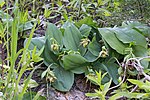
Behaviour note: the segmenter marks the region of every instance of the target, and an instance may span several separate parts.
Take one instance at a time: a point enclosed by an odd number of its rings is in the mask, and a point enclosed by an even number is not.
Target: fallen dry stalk
[[[145,68],[142,66],[140,61],[144,59],[150,58],[150,56],[146,56],[148,57],[144,57],[137,59],[139,58],[131,58],[127,60],[125,65],[128,69],[128,64],[131,62],[133,62],[133,66],[139,73],[139,74],[144,76],[146,80],[150,81],[150,76],[145,73],[143,69]]]
[[[117,85],[113,87],[110,88],[109,91],[118,87],[121,86],[124,81],[125,81],[127,70],[128,67],[131,66],[130,63],[131,61],[133,63],[133,67],[138,71],[140,75],[144,75],[144,79],[150,81],[150,76],[145,73],[143,69],[145,68],[142,66],[140,61],[144,59],[146,59],[150,58],[150,56],[145,56],[147,57],[138,58],[140,59],[136,58],[132,58],[128,59],[126,62],[125,61],[123,65],[122,63],[122,68],[124,68],[124,72],[122,81]],[[132,92],[138,88],[138,86],[134,86],[136,87],[130,92]]]

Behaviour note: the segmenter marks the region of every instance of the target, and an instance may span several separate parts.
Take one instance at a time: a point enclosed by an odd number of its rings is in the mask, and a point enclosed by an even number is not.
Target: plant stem
[[[1,44],[2,56],[1,54],[2,58],[1,56],[2,60],[2,69],[1,67],[2,71],[2,79],[4,79],[4,52],[3,43]]]
[[[6,28],[7,28],[6,31],[7,35],[6,36],[7,43],[6,47],[7,51],[7,58],[9,58],[9,20],[8,22],[9,18],[8,13],[9,15],[8,10],[9,7],[8,2],[9,4],[8,0],[6,0],[7,13],[7,17],[6,15],[7,19]],[[9,60],[7,60],[7,66],[9,66]]]
[[[0,37],[1,42],[0,47],[1,53],[0,51],[1,56],[0,57],[2,61],[1,63],[2,63],[1,69],[2,71],[1,76],[3,80],[4,78],[4,66],[3,68],[4,64],[4,51],[3,44],[2,37]]]
[[[138,88],[138,85],[137,85],[131,90],[130,94],[131,93],[135,92]]]
[[[79,8],[78,15],[78,19],[80,16],[82,3],[82,0],[79,0]]]

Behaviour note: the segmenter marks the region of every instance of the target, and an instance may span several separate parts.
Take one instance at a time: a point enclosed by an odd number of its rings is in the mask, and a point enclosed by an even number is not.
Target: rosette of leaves
[[[62,27],[61,31],[54,25],[50,23],[49,23],[47,28],[46,35],[45,49],[43,53],[43,55],[44,61],[47,66],[52,65],[50,64],[55,63],[55,66],[51,66],[53,67],[51,68],[55,74],[55,75],[57,79],[53,84],[52,82],[53,87],[54,87],[58,90],[63,91],[67,91],[72,87],[74,80],[74,74],[88,73],[89,71],[89,65],[91,69],[93,67],[94,67],[93,63],[96,62],[100,62],[99,60],[101,51],[103,51],[102,48],[102,44],[98,42],[101,38],[97,29],[93,26],[94,24],[90,22],[88,23],[89,25],[77,23],[79,28],[76,27],[73,23],[68,21]],[[114,75],[113,75],[112,71],[113,72],[117,73],[117,67],[114,67],[116,66],[112,64],[113,69],[107,67],[111,66],[111,64],[107,64],[107,65],[104,64],[100,67],[105,67],[105,72],[108,71],[110,77],[113,77],[113,81],[117,84],[117,80],[118,74]],[[59,48],[55,50],[54,50],[53,45],[55,45]],[[84,21],[81,22],[84,23]]]
[[[99,32],[103,39],[106,44],[112,50],[110,51],[111,53],[113,49],[114,50],[121,56],[125,57],[124,58],[124,63],[127,59],[132,58],[139,57],[144,57],[148,56],[148,48],[146,39],[150,34],[149,30],[150,28],[145,25],[142,24],[138,22],[129,22],[125,23],[125,21],[121,27],[107,28],[99,28]],[[147,70],[149,66],[149,61],[145,59],[141,61],[141,64],[144,68],[144,70]],[[127,68],[128,72],[128,74],[135,76],[137,75],[137,70],[131,67],[132,68]],[[117,58],[119,61],[119,55],[118,58]],[[109,68],[108,66],[107,68]]]
[[[53,84],[52,82],[53,87],[61,91],[69,91],[72,86],[74,82],[74,73],[78,74],[83,73],[87,70],[87,66],[89,65],[88,59],[84,58],[84,56],[86,52],[86,44],[87,46],[89,42],[87,38],[83,39],[84,38],[81,33],[79,29],[74,25],[73,24],[68,22],[69,23],[67,27],[63,28],[63,31],[60,31],[54,24],[48,23],[46,34],[46,36],[45,49],[43,53],[44,63],[48,66],[53,63],[55,63],[56,66],[54,66],[51,68],[53,71],[57,79]]]
[[[115,56],[118,60],[120,56],[124,56],[130,54],[130,52],[126,52],[127,48],[130,48],[135,56],[137,57],[146,56],[147,45],[146,42],[144,35],[144,29],[142,24],[140,28],[137,27],[139,26],[131,27],[130,26],[130,25],[114,28],[98,28],[97,30],[97,26],[96,23],[91,20],[91,18],[87,18],[75,23],[75,26],[72,22],[68,21],[59,29],[54,24],[50,23],[47,24],[47,28],[45,38],[43,39],[32,38],[31,44],[34,44],[29,48],[33,48],[33,46],[37,46],[37,48],[41,49],[39,48],[45,47],[41,56],[45,60],[43,60],[46,66],[50,66],[50,68],[54,73],[56,79],[52,84],[52,86],[56,89],[60,91],[69,91],[71,88],[74,82],[74,74],[79,74],[83,73],[88,74],[91,70],[89,69],[93,69],[98,71],[100,70],[103,72],[108,72],[108,76],[107,74],[102,81],[103,83],[108,82],[111,78],[114,83],[118,85],[118,76],[119,78],[118,71],[119,65],[115,64],[115,60],[109,60]],[[148,67],[148,63],[147,61],[143,61],[143,65],[144,65],[146,69]]]
[[[45,65],[49,66],[52,65],[50,68],[54,73],[57,79],[52,84],[55,89],[62,91],[69,91],[72,86],[74,82],[74,74],[79,74],[83,73],[88,72],[88,66],[91,66],[91,63],[95,61],[99,58],[99,52],[101,51],[101,47],[99,43],[96,40],[96,35],[93,34],[95,32],[92,32],[92,27],[89,26],[85,24],[83,24],[77,28],[73,23],[68,21],[63,25],[61,29],[58,29],[54,24],[50,23],[47,24],[47,28],[45,38],[44,37],[37,39],[39,38],[33,38],[29,47],[30,51],[35,46],[37,47],[39,51],[44,47],[43,54],[40,56],[44,58],[44,61]],[[91,36],[88,35],[90,35],[91,33]]]
[[[118,52],[119,54],[123,55],[127,55],[131,53],[131,52],[127,52],[127,48],[131,48],[130,49],[132,52],[134,56],[135,57],[141,57],[148,56],[147,50],[148,51],[147,45],[146,38],[145,36],[149,36],[150,32],[148,31],[149,29],[149,27],[145,27],[147,26],[141,24],[138,22],[132,22],[128,23],[130,22],[126,23],[122,23],[124,24],[120,27],[108,28],[100,28],[98,29],[103,39],[109,46],[111,48]],[[148,61],[144,60],[143,59],[142,64],[145,67],[143,68],[148,68],[148,63],[149,65]]]

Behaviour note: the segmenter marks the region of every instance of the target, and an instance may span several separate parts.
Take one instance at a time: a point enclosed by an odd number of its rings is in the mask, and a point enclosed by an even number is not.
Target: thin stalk
[[[3,65],[4,65],[3,60],[4,62],[4,57],[2,56],[4,56],[3,52],[4,54],[3,45],[3,41],[1,36],[0,39],[0,51],[1,49],[0,54],[1,56],[0,57],[2,61],[1,62],[1,68],[2,72],[1,75],[2,79],[4,79],[4,75],[3,77],[4,74],[4,70]]]
[[[28,77],[26,81],[24,81],[24,86],[21,93],[19,94],[17,99],[20,100],[22,100],[25,92],[26,92],[28,85],[32,76],[34,71],[38,68],[37,67],[35,68],[34,68]]]
[[[18,86],[17,85],[15,86],[16,77],[14,72],[16,59],[14,58],[16,58],[17,48],[18,33],[18,24],[19,26],[18,17],[18,13],[17,2],[15,2],[15,7],[14,11],[15,17],[12,23],[11,34],[11,47],[10,51],[11,49],[10,61],[11,65],[10,63],[10,69],[8,73],[7,78],[6,88],[5,95],[8,91],[8,83],[9,85],[10,81],[12,81],[11,84],[12,82],[11,86],[12,84],[12,89],[11,93],[12,93],[14,89],[14,85],[17,89]],[[8,25],[7,27],[7,32],[8,30]],[[7,51],[9,52],[9,47]],[[13,96],[10,97],[13,98]]]
[[[32,7],[34,13],[35,11],[35,0],[33,2],[33,9]]]
[[[9,54],[9,20],[8,22],[9,18],[8,13],[9,15],[8,10],[9,7],[8,2],[9,4],[8,0],[6,0],[6,5],[7,11],[6,9],[7,17],[6,15],[7,20],[6,27],[6,40],[7,44],[6,47],[7,53],[7,57],[8,59],[10,55]],[[5,97],[6,97],[7,90],[8,86],[8,82],[5,88],[4,98]],[[7,66],[9,66],[9,60],[7,60]]]
[[[15,60],[17,49],[17,42],[18,38],[17,25],[17,20],[14,20],[13,23],[12,28],[11,41],[11,54],[10,61],[11,63],[10,68],[7,79],[7,87],[12,78],[13,83],[12,86],[13,84],[12,88],[14,85],[14,81],[16,77],[14,75],[15,63],[16,61]]]
[[[47,83],[47,93],[46,91],[47,95],[47,99],[49,99],[49,90],[48,81]]]
[[[30,60],[27,61],[26,54],[27,54],[27,50],[29,46],[35,30],[36,24],[35,23],[33,29],[32,29],[28,40],[25,46],[24,50],[22,55],[22,58],[21,59],[20,62],[18,63],[25,62],[22,64],[22,67],[19,72],[17,71],[19,73],[18,79],[16,80],[16,84],[19,84],[20,80],[23,74],[26,71],[27,66],[29,65],[30,62]],[[21,94],[20,94],[19,98],[22,98],[23,94],[25,91],[27,87],[27,86],[25,86]],[[19,65],[20,67],[21,65]],[[29,77],[31,77],[30,75]],[[26,84],[28,84],[28,82]],[[26,61],[27,61],[27,62]]]
[[[52,2],[52,8],[54,8],[54,4],[55,4],[54,0],[50,1]]]
[[[6,38],[7,43],[6,47],[7,51],[7,57],[8,59],[10,55],[9,54],[9,20],[8,22],[9,18],[8,13],[9,15],[8,10],[9,7],[8,2],[9,4],[8,0],[6,0],[6,4],[7,10],[6,9],[7,16],[5,17],[7,17],[6,30],[7,35],[6,36],[7,40]],[[9,60],[7,60],[7,66],[9,66]]]
[[[79,6],[78,15],[78,19],[80,16],[82,3],[82,0],[79,0]]]
[[[1,74],[3,80],[4,78],[4,66],[3,68],[4,64],[4,50],[3,46],[3,42],[2,40],[1,49],[1,54],[2,58],[1,56],[2,64],[1,68],[2,70],[2,76]]]

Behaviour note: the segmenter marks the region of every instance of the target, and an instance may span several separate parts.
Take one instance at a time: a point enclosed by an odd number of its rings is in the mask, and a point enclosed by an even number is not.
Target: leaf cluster
[[[50,23],[47,24],[47,28],[45,37],[43,37],[43,40],[37,38],[33,38],[29,47],[30,51],[35,46],[40,49],[44,47],[43,53],[41,55],[45,64],[50,67],[47,69],[53,71],[53,73],[49,74],[54,80],[50,82],[52,82],[52,86],[56,89],[60,91],[69,91],[74,83],[74,74],[79,74],[83,73],[86,75],[97,75],[97,71],[101,70],[103,73],[107,72],[108,74],[101,79],[96,79],[92,80],[89,76],[88,78],[93,81],[100,86],[103,84],[107,85],[109,81],[109,88],[111,83],[110,78],[115,84],[119,84],[119,73],[121,76],[124,69],[121,64],[115,64],[119,61],[126,62],[129,58],[138,57],[143,57],[148,56],[147,50],[148,52],[147,43],[145,37],[150,35],[149,28],[147,26],[138,22],[123,22],[121,27],[107,28],[98,28],[96,23],[89,17],[86,18],[74,23],[70,21],[65,22],[59,30],[54,24]],[[132,76],[137,75],[135,72],[137,70],[131,67],[127,67],[127,73]],[[142,60],[141,63],[144,69],[148,69],[150,63],[146,60]],[[42,77],[46,75],[45,71]],[[107,91],[105,91],[106,96]],[[96,81],[101,81],[99,82]],[[102,84],[101,83],[102,80]]]

